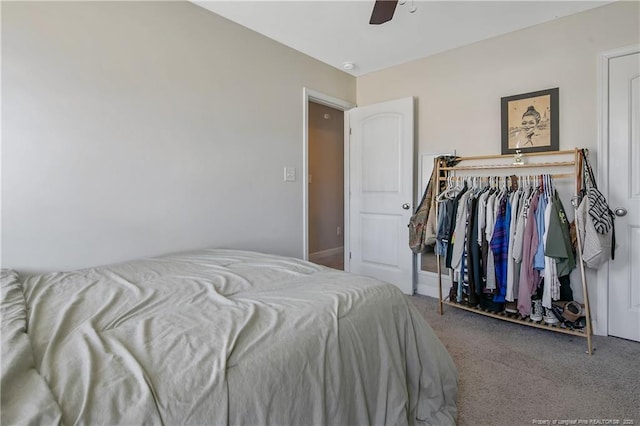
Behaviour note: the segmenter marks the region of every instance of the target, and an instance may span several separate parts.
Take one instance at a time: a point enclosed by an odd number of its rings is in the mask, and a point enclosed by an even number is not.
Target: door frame
[[[356,106],[356,105],[348,101],[333,97],[303,86],[303,164],[302,168],[303,216],[302,220],[303,226],[303,252],[302,256],[303,260],[309,260],[309,188],[308,184],[309,166],[309,133],[308,129],[309,123],[309,109],[308,105],[310,101],[342,111],[344,115],[344,213],[344,222],[343,231],[345,260],[348,255],[349,251],[349,242],[347,237],[349,229],[348,217],[349,207],[349,183],[348,179],[349,163],[349,158],[348,111]],[[344,270],[349,271],[349,263],[345,261]]]
[[[597,98],[598,110],[598,140],[597,144],[598,154],[597,168],[598,174],[598,187],[605,197],[609,199],[609,124],[608,120],[609,110],[609,61],[615,58],[640,52],[640,44],[635,44],[600,53],[598,60],[598,94]],[[609,273],[609,261],[597,270],[597,320],[594,329],[594,335],[608,335],[608,319],[609,311],[608,307]]]

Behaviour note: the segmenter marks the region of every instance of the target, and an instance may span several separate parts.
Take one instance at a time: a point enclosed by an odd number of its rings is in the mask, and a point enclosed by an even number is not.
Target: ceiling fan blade
[[[372,13],[371,18],[369,23],[375,25],[382,24],[392,19],[398,2],[397,0],[376,0],[374,6]]]

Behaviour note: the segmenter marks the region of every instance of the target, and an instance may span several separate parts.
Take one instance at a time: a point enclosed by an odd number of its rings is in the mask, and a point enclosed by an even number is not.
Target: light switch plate
[[[285,167],[284,170],[284,181],[291,182],[295,181],[296,179],[296,169],[293,167]]]

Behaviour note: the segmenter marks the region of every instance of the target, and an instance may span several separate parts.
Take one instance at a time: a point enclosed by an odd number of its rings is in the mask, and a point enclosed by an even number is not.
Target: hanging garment
[[[493,192],[493,190],[489,189],[480,194],[478,202],[479,202],[478,211],[478,229],[477,240],[479,245],[481,245],[483,240],[483,234],[485,233],[486,225],[486,210],[487,206],[488,198]]]
[[[496,200],[499,194],[494,192],[494,193],[490,195],[487,201],[487,206],[485,218],[486,222],[485,234],[488,246],[486,268],[486,276],[485,289],[493,293],[496,289],[495,267],[494,256],[490,246],[493,235],[496,217]]]
[[[436,255],[445,256],[446,254],[446,249],[448,241],[447,232],[445,228],[445,224],[450,223],[450,209],[452,208],[453,200],[448,199],[437,203],[438,209],[438,223],[436,235],[436,242],[434,250]]]
[[[466,191],[459,200],[458,204],[457,213],[456,224],[452,239],[453,241],[453,248],[451,262],[452,268],[459,269],[462,258],[464,252],[466,232],[469,210],[468,200],[471,194],[471,191]]]
[[[544,260],[545,265],[543,273],[544,279],[544,284],[542,302],[543,307],[550,309],[552,308],[552,300],[559,300],[560,290],[560,283],[558,278],[556,260],[545,255]],[[543,243],[545,247],[545,253],[548,239],[550,218],[553,208],[553,198],[550,198],[544,214],[546,228],[543,237]]]
[[[541,191],[539,198],[538,205],[535,212],[536,224],[536,228],[538,236],[538,245],[534,257],[534,267],[540,271],[544,270],[545,265],[544,256],[544,236],[546,228],[545,227],[545,211],[548,203],[546,194]]]
[[[514,260],[518,263],[522,263],[524,232],[531,201],[535,194],[535,191],[532,191],[532,188],[528,188],[523,195],[521,201],[522,206],[521,211],[518,217],[518,221],[516,225],[516,232],[514,238],[514,245],[513,254]]]
[[[517,294],[517,279],[519,282],[519,263],[517,268],[516,263],[513,257],[513,250],[515,233],[518,215],[518,210],[520,203],[520,198],[523,190],[519,189],[511,194],[511,207],[509,229],[509,243],[507,253],[507,284],[505,296],[506,301],[514,302],[515,298],[513,294]]]
[[[467,251],[468,255],[470,291],[475,292],[475,297],[469,297],[470,306],[476,306],[479,302],[479,297],[482,293],[482,288],[483,284],[482,277],[482,264],[481,247],[476,238],[478,234],[478,213],[481,208],[480,198],[481,194],[477,197],[473,197],[472,202],[470,216],[469,232],[467,241],[468,247]]]
[[[518,298],[518,310],[522,316],[528,316],[531,311],[531,297],[536,291],[540,281],[539,271],[533,267],[534,256],[538,246],[538,237],[534,212],[536,211],[540,193],[536,190],[531,201],[527,215],[523,239],[523,249],[522,260]]]
[[[509,232],[511,208],[508,195],[504,194],[499,200],[498,205],[494,231],[490,245],[493,255],[495,268],[496,284],[497,291],[494,297],[494,302],[505,302],[505,298],[507,282]]]
[[[446,238],[447,240],[447,245],[445,261],[445,266],[448,268],[452,268],[451,263],[453,252],[453,235],[456,225],[457,221],[458,207],[460,198],[463,196],[467,189],[466,184],[461,191],[453,200],[450,221],[448,225],[448,233]]]
[[[557,191],[554,191],[552,198],[552,208],[549,221],[549,231],[547,234],[545,249],[545,255],[554,258],[556,263],[558,277],[569,275],[576,266],[575,258],[570,236],[570,225],[562,203],[558,195]]]

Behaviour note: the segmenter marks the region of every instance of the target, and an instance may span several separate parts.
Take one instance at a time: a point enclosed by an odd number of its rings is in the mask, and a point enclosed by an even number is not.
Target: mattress
[[[2,424],[153,424],[206,425],[238,424],[261,425],[454,424],[456,418],[457,372],[449,354],[424,319],[396,287],[374,279],[338,271],[296,259],[244,251],[205,249],[81,270],[22,277],[10,270],[2,270]]]

